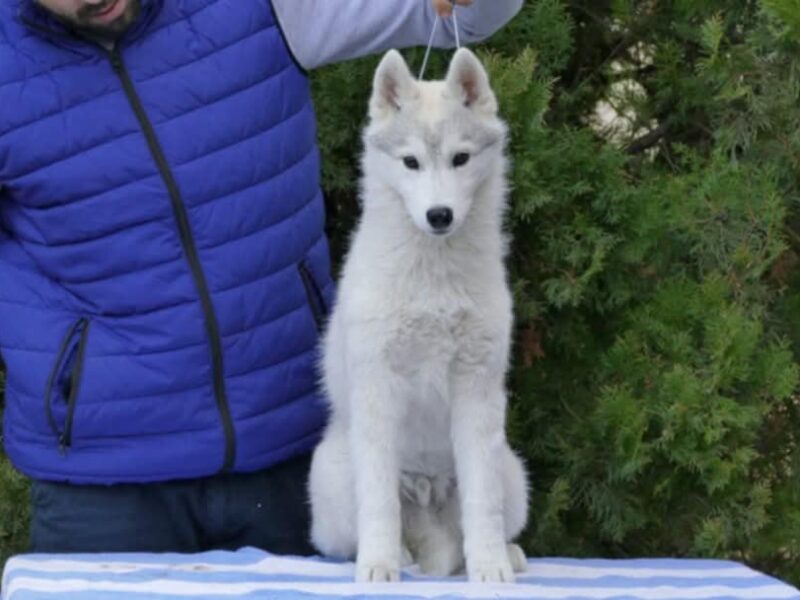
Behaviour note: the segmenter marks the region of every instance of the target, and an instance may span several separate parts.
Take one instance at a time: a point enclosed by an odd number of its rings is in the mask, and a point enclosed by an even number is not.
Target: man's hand
[[[451,0],[432,0],[433,7],[440,17],[448,17],[452,15],[453,8]],[[472,4],[473,0],[455,0],[455,4],[466,6]]]

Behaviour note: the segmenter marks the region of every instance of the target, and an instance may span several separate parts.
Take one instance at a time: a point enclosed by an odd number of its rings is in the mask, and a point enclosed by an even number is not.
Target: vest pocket
[[[89,322],[88,318],[80,318],[71,325],[64,336],[46,384],[45,393],[45,409],[48,422],[58,441],[60,450],[64,452],[71,446],[73,421],[83,368],[85,350],[88,334]]]
[[[298,263],[298,270],[305,289],[306,297],[317,327],[317,331],[321,331],[324,327],[327,315],[327,308],[320,288],[305,261]]]

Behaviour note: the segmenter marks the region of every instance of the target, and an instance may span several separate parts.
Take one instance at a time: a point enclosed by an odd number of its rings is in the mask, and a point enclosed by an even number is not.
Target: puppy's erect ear
[[[451,93],[463,102],[464,106],[476,110],[493,114],[497,113],[497,102],[494,94],[490,86],[488,76],[483,66],[476,56],[467,47],[457,50],[450,64],[446,80],[446,84]]]
[[[395,50],[391,50],[386,53],[376,70],[374,78],[372,96],[370,100],[370,118],[374,120],[386,117],[400,110],[404,103],[414,98],[416,91],[416,86],[414,78],[401,54]]]

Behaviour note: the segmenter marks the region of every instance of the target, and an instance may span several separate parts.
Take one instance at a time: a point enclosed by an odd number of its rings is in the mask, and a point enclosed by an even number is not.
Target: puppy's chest
[[[441,475],[451,476],[454,472],[454,464],[451,441],[451,415],[453,399],[449,397],[447,381],[442,376],[441,368],[434,365],[426,365],[417,367],[416,372],[407,379],[406,395],[403,399],[405,406],[403,422],[400,429],[401,467],[404,472],[422,474],[430,476]]]
[[[393,371],[408,376],[417,375],[423,378],[429,370],[438,376],[445,375],[464,350],[474,344],[484,328],[480,318],[475,312],[464,308],[449,309],[444,308],[431,310],[419,309],[409,309],[398,312],[394,317],[394,326],[383,348],[385,359]]]

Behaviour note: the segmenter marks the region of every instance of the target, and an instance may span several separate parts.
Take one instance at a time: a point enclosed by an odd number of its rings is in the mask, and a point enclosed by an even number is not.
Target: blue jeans
[[[278,554],[309,555],[315,553],[309,542],[309,509],[306,488],[310,457],[302,456],[261,472],[242,474],[226,474],[203,479],[144,484],[124,484],[109,486],[79,485],[34,481],[31,488],[32,517],[31,528],[31,551],[36,552],[196,552],[214,549],[235,549],[245,546],[252,546]]]

